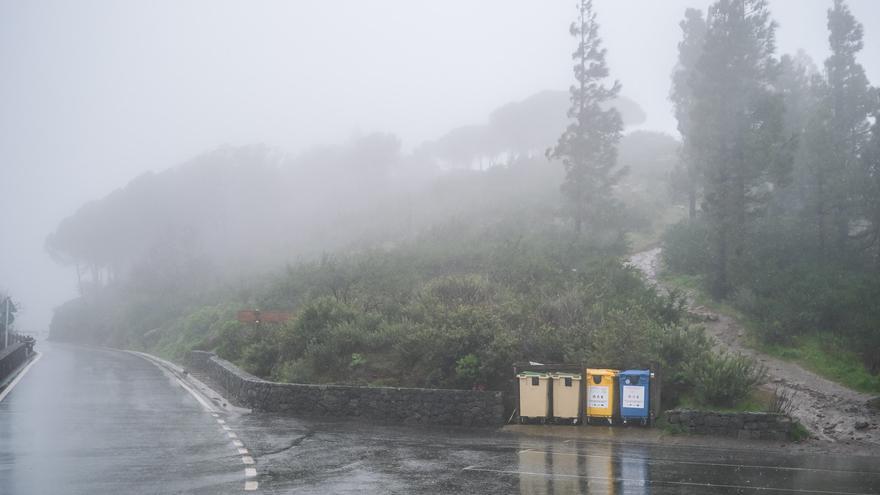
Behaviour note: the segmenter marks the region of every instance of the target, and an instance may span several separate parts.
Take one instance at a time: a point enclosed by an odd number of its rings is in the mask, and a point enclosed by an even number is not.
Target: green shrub
[[[479,380],[480,374],[480,367],[479,358],[473,354],[468,354],[457,360],[455,368],[456,377],[461,386],[466,388],[475,384]]]
[[[792,424],[792,429],[790,435],[791,440],[796,442],[800,442],[809,438],[811,434],[800,422],[796,421]]]
[[[697,400],[706,405],[721,407],[732,407],[738,402],[746,398],[758,384],[762,383],[766,377],[766,369],[747,356],[723,354],[719,355],[706,354],[703,359],[691,364],[686,368],[693,382],[693,389]]]
[[[655,346],[656,362],[660,365],[660,369],[663,392],[661,396],[664,408],[671,408],[676,406],[680,397],[690,392],[694,386],[694,378],[690,371],[691,363],[698,363],[711,358],[711,344],[702,327],[696,326],[664,326],[655,336],[654,344]]]

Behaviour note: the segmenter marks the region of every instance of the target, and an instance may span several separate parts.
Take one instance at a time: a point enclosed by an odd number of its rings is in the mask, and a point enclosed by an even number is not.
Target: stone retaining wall
[[[682,428],[686,433],[732,437],[740,439],[785,440],[790,439],[793,432],[794,422],[789,416],[780,414],[749,412],[741,413],[725,413],[677,409],[665,412],[665,416],[668,424]]]
[[[499,426],[504,422],[501,392],[377,387],[278,383],[266,381],[242,371],[234,365],[208,352],[194,350],[189,357],[188,364],[192,369],[207,374],[215,384],[223,388],[228,399],[238,406],[251,408],[261,412],[279,412],[312,416],[333,416],[356,417],[377,421],[405,424],[423,424],[469,426]]]

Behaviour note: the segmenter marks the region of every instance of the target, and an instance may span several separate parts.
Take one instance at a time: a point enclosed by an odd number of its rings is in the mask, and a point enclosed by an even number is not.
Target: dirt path
[[[687,295],[689,311],[703,321],[707,334],[714,338],[717,350],[743,354],[754,358],[767,367],[768,380],[764,387],[770,390],[783,389],[794,395],[792,413],[812,434],[815,440],[849,443],[880,451],[880,414],[867,408],[866,403],[872,396],[857,392],[821,377],[795,364],[750,349],[745,342],[745,329],[734,319],[726,315],[716,313],[695,303],[693,293]],[[659,290],[668,290],[657,278],[661,249],[656,248],[633,255],[628,263],[643,272],[647,280]],[[868,428],[856,429],[858,423],[868,423]]]

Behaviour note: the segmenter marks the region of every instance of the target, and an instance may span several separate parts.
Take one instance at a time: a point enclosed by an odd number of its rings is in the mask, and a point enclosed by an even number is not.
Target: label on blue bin
[[[634,408],[641,409],[645,407],[644,387],[640,386],[629,386],[623,385],[622,402],[622,407],[627,408]]]
[[[609,404],[608,403],[609,388],[606,386],[595,386],[591,385],[589,388],[588,407],[593,408],[607,408]]]

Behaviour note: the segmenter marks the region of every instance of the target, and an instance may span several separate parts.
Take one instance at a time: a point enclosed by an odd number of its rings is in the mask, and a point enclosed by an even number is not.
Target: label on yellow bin
[[[591,384],[589,387],[588,408],[609,408],[609,388],[606,386],[597,386]]]
[[[640,386],[628,386],[624,385],[623,388],[622,407],[627,408],[636,408],[640,409],[644,408],[645,403],[644,396],[644,387]]]

